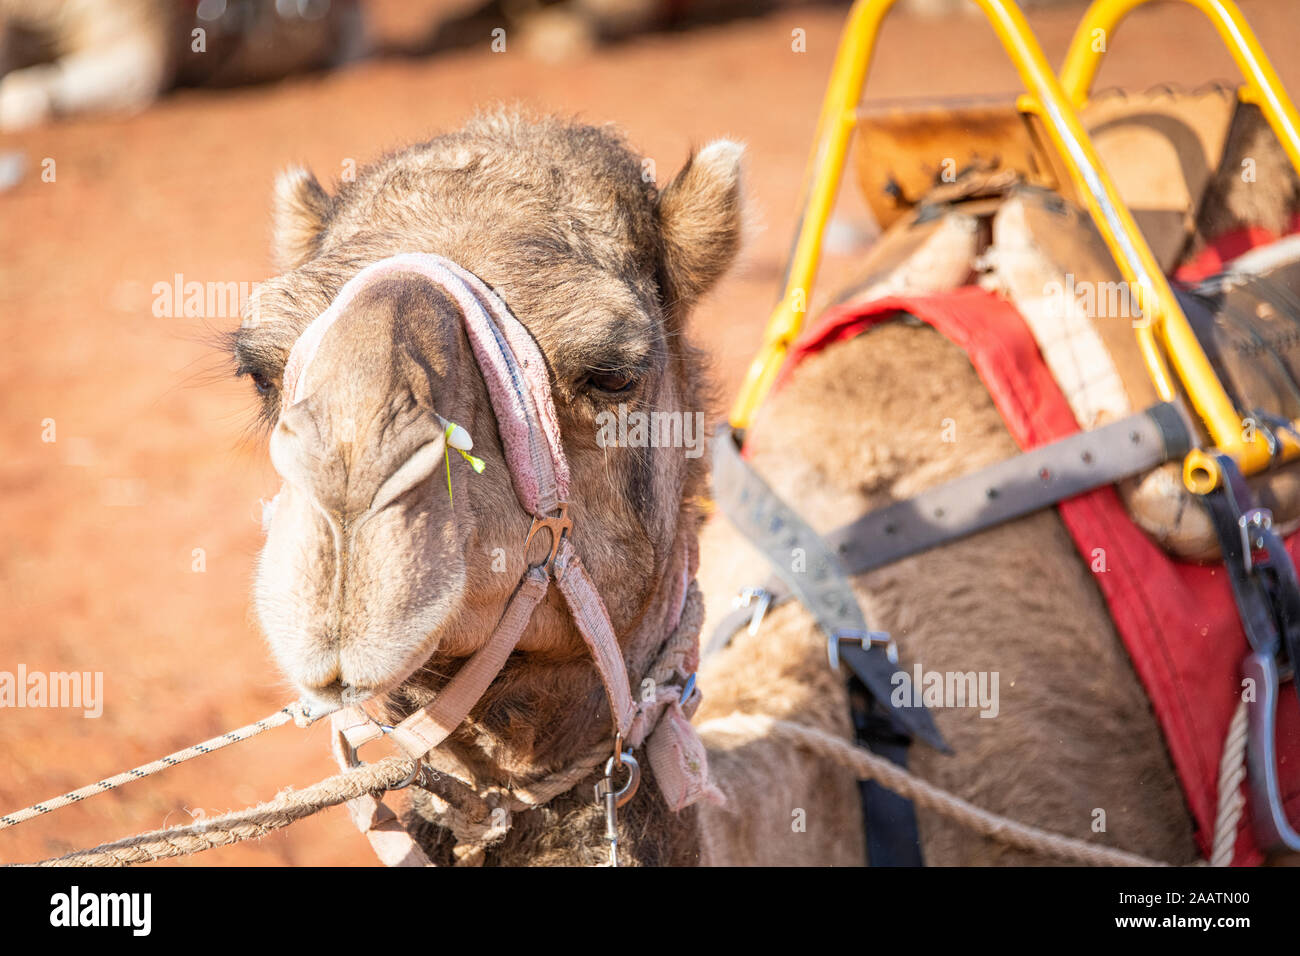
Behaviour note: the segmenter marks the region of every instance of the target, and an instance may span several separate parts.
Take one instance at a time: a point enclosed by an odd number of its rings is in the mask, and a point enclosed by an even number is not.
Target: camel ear
[[[308,169],[295,165],[285,169],[277,176],[274,188],[272,208],[273,235],[272,240],[272,257],[278,271],[288,271],[298,267],[314,256],[318,248],[320,235],[331,210],[332,200]]]
[[[719,279],[735,260],[741,242],[743,210],[741,183],[741,169],[744,145],[728,140],[715,140],[696,153],[661,193],[658,204],[668,301],[682,308],[688,308]]]

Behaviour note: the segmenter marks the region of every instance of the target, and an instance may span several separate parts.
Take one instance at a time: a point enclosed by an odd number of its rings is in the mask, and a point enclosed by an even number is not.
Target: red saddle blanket
[[[1095,548],[1105,548],[1107,571],[1093,573],[1151,702],[1185,793],[1203,853],[1208,857],[1217,809],[1217,776],[1223,743],[1241,691],[1241,664],[1248,649],[1224,567],[1176,562],[1133,525],[1114,488],[1107,486],[1059,503],[1057,510],[1088,566]],[[827,310],[792,350],[781,376],[785,378],[804,356],[906,312],[930,324],[966,352],[1016,441],[1024,450],[1071,435],[1079,430],[1068,404],[1041,357],[1035,340],[1014,305],[977,287],[935,296],[892,298]],[[1282,687],[1278,718],[1278,748],[1282,790],[1290,820],[1300,820],[1300,703],[1290,683]],[[1233,865],[1257,865],[1263,856],[1253,840],[1248,808],[1239,829]],[[1286,539],[1293,560],[1300,559],[1300,533]]]

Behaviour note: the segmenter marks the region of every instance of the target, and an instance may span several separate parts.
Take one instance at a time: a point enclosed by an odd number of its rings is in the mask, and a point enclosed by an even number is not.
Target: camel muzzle
[[[334,717],[336,756],[342,766],[355,765],[357,748],[385,734],[419,764],[462,723],[504,666],[552,583],[557,585],[590,652],[609,701],[612,722],[610,771],[619,766],[635,767],[632,751],[654,735],[647,750],[659,787],[675,811],[704,797],[721,799],[709,782],[703,746],[682,712],[692,713],[700,698],[694,684],[661,687],[650,700],[634,700],[623,655],[604,604],[572,544],[568,505],[570,475],[552,399],[546,363],[535,341],[498,296],[473,274],[441,256],[414,253],[395,256],[367,267],[345,285],[332,304],[305,329],[291,351],[284,373],[282,418],[292,417],[298,404],[306,399],[308,375],[327,332],[372,283],[412,273],[425,279],[456,304],[493,408],[507,466],[519,504],[534,520],[523,549],[536,537],[550,540],[547,559],[525,571],[487,643],[472,655],[430,704],[392,727],[382,726],[359,705],[345,706]],[[354,817],[385,863],[410,863],[424,856],[408,835],[394,833],[391,815],[375,797],[354,800]],[[431,443],[416,450],[379,491],[395,491],[426,473],[436,447]],[[617,861],[615,809],[634,795],[630,790],[605,801],[612,860]],[[684,580],[671,630],[680,620],[687,590]],[[444,433],[457,447],[469,439],[448,426]]]

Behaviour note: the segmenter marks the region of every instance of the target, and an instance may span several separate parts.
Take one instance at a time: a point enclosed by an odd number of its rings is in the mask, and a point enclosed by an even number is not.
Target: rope
[[[38,863],[44,866],[121,866],[196,853],[262,836],[321,810],[365,794],[383,793],[410,776],[410,760],[393,757],[324,780],[302,791],[287,790],[268,803],[187,826],[154,831]],[[507,790],[491,787],[489,794],[477,795],[482,804],[477,814],[455,806],[444,797],[440,802],[459,841],[455,853],[458,865],[476,865],[482,862],[486,846],[501,839],[509,828],[511,812],[536,808],[578,784],[608,756],[608,743],[600,742],[569,767],[526,786]],[[6,828],[247,739],[293,720],[304,727],[327,714],[310,712],[298,701],[266,718],[117,775],[13,813],[0,816],[0,829]],[[692,582],[682,618],[647,675],[658,684],[670,681],[696,646],[704,608],[696,583]],[[497,806],[506,809],[504,825],[483,822]]]
[[[0,816],[0,831],[33,818],[114,789],[134,780],[142,779],[199,756],[208,754],[255,736],[292,720],[304,727],[324,714],[310,714],[301,702],[294,702],[266,718],[163,757],[149,763],[20,810]]]
[[[259,838],[327,808],[367,794],[375,794],[391,789],[409,776],[412,766],[409,758],[394,756],[338,774],[302,790],[287,789],[270,801],[245,810],[209,819],[202,823],[144,833],[100,846],[41,861],[35,865],[52,867],[75,866],[125,866],[192,854],[254,838]]]
[[[565,769],[523,786],[489,787],[479,791],[449,773],[443,774],[460,784],[455,796],[447,792],[433,795],[434,806],[442,825],[451,830],[456,840],[453,853],[456,866],[481,866],[485,860],[487,848],[505,838],[513,822],[513,813],[537,808],[578,785],[610,756],[609,742],[601,740]],[[681,617],[645,675],[656,688],[682,682],[694,668],[688,663],[698,657],[699,635],[703,623],[704,603],[697,581],[692,580],[685,596]],[[493,810],[505,810],[493,823]]]
[[[706,733],[778,738],[822,756],[854,772],[861,779],[871,779],[922,807],[939,813],[962,824],[983,835],[1023,850],[1075,863],[1108,866],[1163,866],[1167,864],[1123,851],[1056,834],[986,811],[915,776],[892,762],[819,729],[789,721],[759,715],[736,712],[725,717],[708,721],[698,728],[702,735]]]
[[[645,676],[656,686],[667,686],[690,676],[685,662],[698,654],[699,634],[703,623],[704,603],[697,582],[691,581],[681,618]],[[524,810],[536,807],[573,788],[610,756],[609,743],[602,740],[566,769],[523,787],[512,787],[504,797],[512,810]]]
[[[1248,733],[1248,704],[1242,699],[1234,713],[1226,736],[1220,764],[1218,782],[1218,807],[1210,865],[1216,867],[1230,866],[1235,854],[1239,823],[1247,801],[1241,788],[1247,777],[1246,756]]]
[[[1046,831],[985,810],[915,776],[886,759],[814,727],[761,715],[738,712],[703,723],[698,732],[782,739],[850,769],[861,779],[872,779],[901,796],[1011,847],[1070,862],[1106,866],[1166,866],[1159,861]],[[369,794],[386,792],[410,777],[410,760],[395,756],[346,771],[302,790],[285,790],[271,801],[195,824],[145,833],[37,863],[41,866],[124,866],[187,855],[263,836],[331,806]],[[511,810],[534,809],[580,782],[606,756],[603,741],[574,765],[523,788],[491,788],[483,794],[470,792],[481,804],[470,811],[435,793],[435,802],[458,838],[454,853],[458,866],[482,865],[487,847],[504,836],[510,825]],[[324,714],[309,715],[297,702],[260,721],[85,788],[0,818],[1,829],[256,735],[293,719],[303,727]],[[1233,717],[1220,766],[1219,806],[1212,864],[1218,866],[1229,864],[1244,801],[1240,788],[1245,776],[1246,706],[1242,702]],[[647,675],[658,684],[673,679],[692,652],[703,610],[694,584],[682,620]],[[506,809],[505,820],[490,823],[484,820],[497,807]]]

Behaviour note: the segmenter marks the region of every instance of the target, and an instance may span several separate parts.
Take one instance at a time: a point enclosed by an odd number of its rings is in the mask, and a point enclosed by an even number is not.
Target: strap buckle
[[[873,647],[883,647],[887,658],[891,664],[897,665],[899,658],[897,644],[888,632],[864,630],[853,628],[841,628],[834,631],[828,641],[828,658],[833,671],[838,672],[840,667],[839,656],[839,646],[841,642],[856,644],[868,651]]]
[[[568,502],[558,502],[558,514],[544,517],[534,516],[533,521],[524,544],[525,555],[534,537],[539,530],[547,529],[551,532],[552,540],[551,548],[547,560],[540,566],[550,573],[557,555],[561,541],[568,532],[572,530],[573,524],[567,514]]]
[[[751,635],[757,634],[760,626],[771,604],[772,594],[763,587],[748,586],[741,589],[736,598],[733,599],[733,607],[738,609],[744,607],[749,607],[756,599],[758,603],[751,615],[747,631]]]

